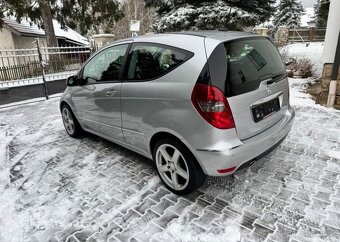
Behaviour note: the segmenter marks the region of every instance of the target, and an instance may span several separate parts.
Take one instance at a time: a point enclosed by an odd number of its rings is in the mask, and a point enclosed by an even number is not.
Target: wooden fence
[[[291,42],[314,42],[323,41],[325,40],[325,36],[326,30],[325,28],[302,28],[298,29],[289,29],[288,41]]]

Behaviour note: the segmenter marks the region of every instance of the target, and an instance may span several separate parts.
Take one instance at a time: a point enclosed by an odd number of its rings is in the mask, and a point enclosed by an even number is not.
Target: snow
[[[0,241],[49,241],[53,236],[62,242],[74,232],[83,228],[87,231],[84,235],[89,236],[97,230],[109,235],[110,228],[118,222],[131,225],[135,229],[144,221],[143,230],[158,225],[159,220],[146,216],[138,222],[138,218],[131,221],[121,220],[121,216],[145,201],[145,195],[155,190],[159,193],[165,191],[151,165],[139,158],[134,161],[129,152],[114,145],[90,136],[79,140],[68,137],[63,129],[58,108],[58,99],[18,105],[0,109]],[[213,223],[205,216],[209,211],[199,206],[196,201],[181,211],[178,218],[169,223],[164,231],[154,235],[153,239],[175,241],[173,238],[181,238],[181,241],[240,241],[248,237],[247,241],[256,241],[257,239],[239,224],[247,223],[248,218],[240,212],[249,209],[251,205],[248,201],[254,192],[245,187],[256,189],[260,186],[254,184],[254,179],[258,183],[267,179],[271,165],[275,164],[275,153],[272,157],[259,161],[262,163],[269,159],[265,172],[253,173],[251,168],[238,172],[234,177],[218,178],[209,178],[202,190],[204,196],[209,196],[229,201],[227,208],[240,214],[236,221],[218,214],[211,214],[216,217]],[[339,159],[340,129],[329,121],[340,117],[340,112],[335,110],[316,105],[303,90],[313,80],[307,79],[290,79],[291,102],[297,113],[294,129],[283,147],[297,147],[303,144],[305,148],[315,147],[316,137],[327,136],[327,141],[321,143],[316,155],[327,155],[332,159]],[[122,193],[120,185],[129,182],[132,169],[141,170],[153,170],[150,174],[144,172],[145,179],[142,187],[135,191],[131,188]],[[285,185],[290,193],[296,188],[301,187],[314,189],[315,183],[310,183],[311,179],[304,179],[302,183],[288,178]],[[297,240],[308,241],[324,239],[331,240],[333,235],[305,235],[301,231],[295,235]],[[285,215],[286,208],[277,207],[275,211],[284,223],[294,223],[297,214],[291,217]],[[288,167],[294,158],[296,163],[303,164],[305,158],[298,158],[291,153],[284,161]],[[312,208],[304,209],[306,218],[315,221],[317,215]],[[257,212],[270,204],[263,196],[253,212]],[[328,169],[340,171],[340,167],[335,160],[328,160]],[[168,207],[160,207],[159,217],[163,212],[165,217],[170,215]],[[281,191],[279,184],[273,180],[267,187],[273,186],[277,191]],[[293,207],[302,212],[304,208],[299,201]],[[300,122],[309,122],[309,127],[305,127],[302,132]],[[121,204],[115,205],[107,205],[112,198]],[[271,228],[264,218],[257,222]],[[98,241],[106,240],[106,235],[98,235]],[[207,230],[198,229],[196,224],[207,226]],[[192,214],[198,214],[194,222],[190,222]],[[280,202],[274,206],[279,206],[290,203]],[[156,204],[157,198],[148,198]],[[103,211],[101,206],[108,206]],[[129,163],[122,163],[125,159]],[[151,235],[144,232],[144,236]],[[135,180],[140,183],[140,178]],[[148,219],[152,219],[150,224]]]
[[[15,17],[13,16],[9,16],[4,18],[4,24],[24,35],[29,35],[44,36],[45,34],[44,30],[40,28],[39,27],[39,26],[31,22],[29,19],[23,18],[20,23],[17,22]],[[89,45],[89,43],[87,39],[75,31],[69,28],[66,30],[61,28],[61,25],[56,21],[58,20],[53,20],[53,24],[55,32],[56,37],[59,38],[65,38],[71,41],[79,43],[85,45]]]
[[[167,5],[170,10],[167,12],[163,12],[153,25],[154,29],[158,32],[162,32],[190,30],[202,30],[224,28],[227,26],[238,26],[241,22],[245,25],[251,25],[260,23],[260,13],[263,15],[266,11],[265,9],[257,8],[253,9],[244,7],[247,11],[229,4],[224,1],[219,0],[215,2],[202,2],[198,4],[190,4],[190,1],[181,3],[174,4],[173,1],[167,1],[165,0],[160,2],[160,5]]]
[[[322,70],[323,69],[322,56],[324,46],[324,42],[309,42],[307,47],[307,43],[297,43],[289,44],[286,46],[280,49],[281,52],[287,52],[287,53],[289,57],[298,58],[307,58],[311,60],[314,65],[316,69],[316,74],[317,76],[321,76]]]
[[[308,27],[308,22],[310,22],[314,20],[315,18],[314,8],[312,7],[308,7],[310,8],[305,8],[305,10],[302,15],[301,18],[301,22],[300,20],[301,27]]]
[[[14,171],[19,172],[21,169],[22,168],[18,165],[13,168]]]
[[[46,101],[34,100],[0,108],[0,241],[12,242],[23,241],[86,241],[80,238],[91,238],[95,241],[106,241],[112,239],[133,237],[149,241],[230,241],[339,241],[340,226],[337,219],[338,213],[336,205],[340,198],[339,190],[340,158],[340,111],[317,105],[303,89],[314,79],[289,79],[292,106],[296,109],[296,117],[292,131],[282,145],[266,157],[255,162],[253,166],[237,172],[235,176],[209,178],[200,191],[189,196],[179,197],[169,193],[161,183],[151,162],[119,146],[89,134],[79,139],[70,138],[64,130],[58,107],[58,99],[54,98]],[[296,55],[306,55],[309,49],[298,45],[292,45],[289,50]],[[320,52],[322,45],[318,43],[310,48]],[[188,205],[174,209],[181,202]],[[146,213],[137,208],[143,205]],[[220,205],[212,208],[220,200]],[[318,58],[312,60],[317,62]]]
[[[210,241],[219,242],[234,242],[241,241],[241,232],[240,227],[235,225],[232,221],[226,221],[224,224],[225,228],[220,228],[219,230],[206,233],[204,232],[197,232],[183,225],[185,222],[185,215],[182,218],[175,222],[170,225],[167,229],[167,233],[174,238],[180,238],[182,242]]]
[[[39,76],[31,78],[17,80],[5,81],[1,81],[0,84],[0,90],[5,90],[12,87],[18,87],[23,86],[34,85],[38,84],[43,83],[43,81],[42,76]],[[46,82],[54,81],[58,80],[65,79],[70,76],[74,75],[79,71],[67,71],[63,72],[45,75]]]
[[[300,25],[302,10],[303,12],[303,8],[300,1],[294,0],[286,1],[288,0],[281,0],[279,4],[276,11],[275,16],[274,14],[273,20],[274,28],[276,29],[280,26],[284,25],[290,27],[297,27]]]
[[[30,99],[23,101],[15,102],[7,104],[1,105],[0,104],[0,109],[6,109],[19,106],[19,105],[28,104],[32,104],[38,102],[45,101],[46,99],[45,97],[41,97],[39,98]],[[50,95],[49,94],[49,98],[60,98],[62,94],[63,93],[59,93]]]
[[[306,10],[302,13],[300,21],[300,26],[303,27],[309,27],[308,22],[315,20],[315,16],[314,9],[313,7],[312,7],[303,8]],[[274,17],[271,17],[269,21],[266,21],[262,23],[257,25],[256,28],[267,27],[271,28],[271,27],[273,24]]]
[[[340,161],[340,151],[330,150],[329,150],[325,152],[328,156],[333,157],[335,159],[339,159]],[[339,138],[340,140],[340,137]]]

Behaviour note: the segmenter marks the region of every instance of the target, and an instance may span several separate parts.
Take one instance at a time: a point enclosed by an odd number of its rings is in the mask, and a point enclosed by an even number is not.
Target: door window
[[[127,80],[147,80],[157,78],[173,70],[181,64],[187,60],[193,55],[191,52],[167,46],[160,45],[156,44],[134,44],[131,49],[129,56],[129,66],[127,74]]]
[[[128,44],[121,45],[110,47],[100,52],[89,61],[84,68],[83,73],[83,77],[86,81],[87,84],[95,83],[99,82],[112,81],[119,80],[119,73],[120,73],[123,61],[128,45]]]

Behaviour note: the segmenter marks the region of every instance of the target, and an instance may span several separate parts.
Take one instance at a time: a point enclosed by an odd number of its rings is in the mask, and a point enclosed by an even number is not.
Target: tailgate
[[[232,111],[238,136],[242,140],[249,138],[262,132],[274,125],[283,118],[288,108],[288,80],[286,78],[278,83],[270,85],[265,84],[261,85],[259,89],[236,96],[227,98]],[[276,100],[278,103],[278,107],[276,107]]]
[[[223,92],[229,103],[235,123],[237,133],[241,140],[249,138],[269,128],[283,118],[288,108],[289,96],[289,92],[288,81],[285,68],[278,50],[268,38],[259,36],[253,36],[251,37],[241,38],[223,42],[216,46],[208,58],[210,76],[211,84],[217,87]]]

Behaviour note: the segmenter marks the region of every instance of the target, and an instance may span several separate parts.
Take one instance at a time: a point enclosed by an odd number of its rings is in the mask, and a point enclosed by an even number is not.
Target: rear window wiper
[[[279,81],[283,79],[286,75],[286,72],[284,72],[279,74],[278,74],[274,76],[272,76],[271,80],[269,80],[267,81],[267,85],[269,85]],[[282,76],[283,78],[281,78]]]

